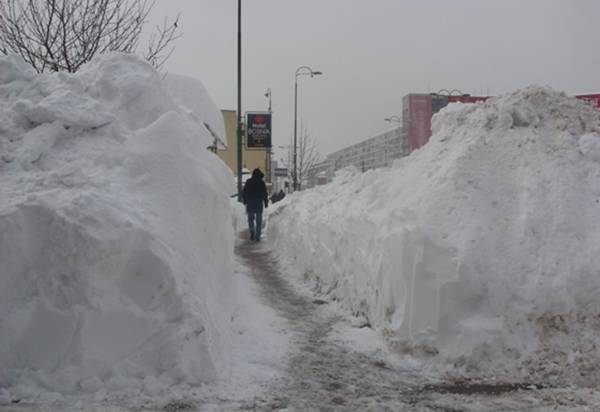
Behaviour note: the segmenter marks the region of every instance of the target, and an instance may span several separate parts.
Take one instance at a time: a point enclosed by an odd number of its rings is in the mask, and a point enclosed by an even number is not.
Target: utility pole
[[[297,104],[298,86],[298,76],[303,75],[308,75],[312,78],[317,75],[322,75],[322,71],[313,71],[310,67],[306,66],[301,66],[297,68],[295,73],[294,84],[294,119],[293,142],[293,190],[295,191],[299,189],[298,182],[297,153],[297,110],[298,102]]]
[[[237,179],[238,201],[242,202],[242,147],[243,143],[242,138],[242,114],[241,101],[242,97],[241,92],[241,84],[242,80],[241,73],[241,6],[241,0],[238,0],[238,34],[237,39],[238,43],[237,48],[237,166],[238,174]]]
[[[272,146],[273,142],[272,127],[273,123],[272,114],[272,100],[271,102],[272,96],[271,90],[269,87],[265,93],[265,97],[268,98],[268,111],[271,118],[271,143],[267,149],[266,153],[265,166],[265,173],[268,182],[272,184],[271,188],[273,188],[272,169]]]
[[[267,90],[265,94],[265,97],[268,98],[268,112],[271,113],[272,111],[272,96],[271,89],[269,88],[267,88]]]

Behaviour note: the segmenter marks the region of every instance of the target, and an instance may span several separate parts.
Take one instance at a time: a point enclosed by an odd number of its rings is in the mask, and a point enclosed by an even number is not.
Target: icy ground
[[[121,399],[81,399],[70,397],[32,404],[23,403],[0,406],[2,412],[83,411],[256,411],[448,411],[597,411],[600,407],[600,392],[577,387],[544,387],[544,382],[463,382],[447,381],[439,376],[427,376],[420,370],[418,361],[398,354],[386,346],[380,336],[361,320],[344,311],[336,302],[328,301],[297,284],[291,284],[284,268],[277,262],[270,243],[256,244],[239,238],[236,245],[237,264],[236,273],[248,293],[241,294],[233,323],[237,334],[235,342],[238,372],[228,380],[198,388],[176,387],[167,397],[153,398],[143,395]]]

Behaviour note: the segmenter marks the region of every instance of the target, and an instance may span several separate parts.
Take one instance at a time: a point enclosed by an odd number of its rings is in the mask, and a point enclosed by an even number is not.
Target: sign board
[[[454,103],[458,102],[463,103],[474,103],[483,102],[490,98],[488,97],[490,96],[481,96],[461,95],[457,95],[453,96],[448,96],[448,102],[450,103]]]
[[[274,171],[274,175],[277,177],[286,177],[288,174],[288,169],[286,168],[275,168]]]
[[[576,96],[576,98],[587,101],[591,102],[594,106],[600,108],[600,94],[589,94],[587,95],[580,95]]]
[[[252,148],[258,149],[271,147],[271,113],[267,112],[246,112],[246,126],[247,148],[251,149]]]

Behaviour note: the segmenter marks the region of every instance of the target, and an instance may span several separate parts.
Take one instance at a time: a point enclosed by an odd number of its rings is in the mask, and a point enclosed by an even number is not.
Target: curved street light
[[[447,90],[449,89],[441,89],[436,93],[429,93],[432,95],[437,95],[446,96],[448,97],[453,96],[454,92],[458,96],[469,96],[469,94],[463,92],[457,89]]]
[[[301,66],[296,69],[295,75],[294,88],[294,135],[293,144],[294,148],[293,157],[293,190],[296,191],[298,187],[297,172],[297,100],[298,80],[298,76],[305,75],[310,75],[311,78],[317,75],[322,75],[322,71],[314,71],[308,66]]]
[[[397,116],[398,115],[394,115],[387,118],[384,118],[384,121],[389,122],[395,122],[401,124],[402,122],[402,121],[401,117]]]

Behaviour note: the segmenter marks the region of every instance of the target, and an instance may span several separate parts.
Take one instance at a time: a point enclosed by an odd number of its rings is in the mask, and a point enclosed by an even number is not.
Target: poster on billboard
[[[259,149],[271,147],[271,113],[267,112],[246,112],[247,148],[251,149],[252,148]]]

